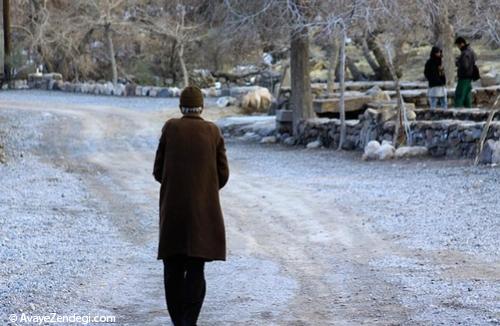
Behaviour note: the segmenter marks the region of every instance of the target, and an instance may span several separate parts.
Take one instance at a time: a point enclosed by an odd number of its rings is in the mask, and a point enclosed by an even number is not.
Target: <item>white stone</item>
[[[147,86],[143,86],[141,92],[141,96],[148,96],[149,92],[150,94],[151,87]]]
[[[321,141],[319,140],[315,140],[317,141],[309,142],[306,146],[306,148],[309,149],[316,149],[321,147],[322,145]]]
[[[104,88],[103,90],[105,95],[112,95],[112,94],[114,91],[114,86],[112,82],[106,82],[108,83],[104,84]]]
[[[220,97],[217,101],[216,103],[218,107],[223,108],[232,105],[236,104],[236,100],[237,101],[234,97],[227,96],[225,97]]]
[[[104,90],[105,86],[104,84],[98,83],[96,86],[95,90],[95,94],[98,95],[104,94],[105,92]]]
[[[277,138],[274,136],[266,136],[268,137],[263,137],[260,142],[260,143],[267,144],[272,144],[277,142]]]
[[[424,156],[428,154],[428,150],[426,147],[422,146],[403,146],[396,149],[395,153],[395,157],[398,158],[408,158],[415,157]]]
[[[381,146],[379,142],[375,140],[372,140],[365,146],[364,153],[362,157],[363,160],[374,160],[378,159],[378,152]]]
[[[254,132],[246,132],[245,135],[240,138],[241,140],[248,141],[260,141],[261,137],[257,134]]]
[[[173,88],[169,88],[170,91],[173,97],[179,97],[181,93],[181,90],[180,89],[176,87],[171,87]]]
[[[395,154],[395,147],[389,142],[385,140],[384,140],[382,144],[379,149],[378,148],[377,155],[379,160],[386,160],[393,159]]]
[[[119,96],[123,96],[125,93],[125,85],[118,83],[114,88],[114,95]]]
[[[296,140],[293,136],[289,136],[291,137],[287,137],[284,141],[284,144],[289,145],[295,145],[296,141]]]
[[[158,92],[158,87],[151,87],[149,92],[149,96],[152,97],[156,97]]]

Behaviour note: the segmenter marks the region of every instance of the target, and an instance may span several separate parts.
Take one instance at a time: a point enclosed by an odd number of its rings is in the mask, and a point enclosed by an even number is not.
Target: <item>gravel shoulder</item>
[[[341,153],[329,150],[310,150],[227,140],[232,173],[230,183],[222,193],[229,247],[229,260],[224,263],[212,263],[207,267],[208,293],[200,325],[452,325],[495,325],[500,323],[499,200],[500,168],[472,168],[468,162],[427,160],[388,162],[361,162],[358,153]],[[157,229],[157,186],[151,178],[151,164],[163,120],[177,114],[175,101],[123,99],[42,92],[1,92],[0,97],[0,142],[5,144],[8,164],[0,165],[0,278],[0,320],[6,321],[9,314],[18,312],[115,315],[120,325],[156,325],[168,323],[163,295],[161,262],[156,261]],[[207,114],[211,120],[231,112],[209,109]]]

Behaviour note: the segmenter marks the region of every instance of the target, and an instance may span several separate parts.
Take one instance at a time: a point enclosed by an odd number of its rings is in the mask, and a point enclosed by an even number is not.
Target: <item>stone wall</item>
[[[479,140],[484,127],[487,114],[484,110],[455,109],[443,112],[439,110],[434,111],[424,110],[417,110],[417,117],[428,119],[410,121],[410,127],[414,146],[424,146],[429,150],[429,154],[435,157],[464,158],[471,158],[475,156]],[[380,113],[375,110],[368,110],[357,120],[347,120],[347,135],[344,149],[351,150],[362,150],[370,140],[376,140],[380,142],[384,140],[392,141],[396,124],[393,120],[381,121]],[[337,148],[340,136],[340,121],[336,119],[321,118],[304,121],[299,125],[299,135],[296,139],[296,143],[305,145],[319,140],[323,146]],[[500,140],[500,121],[496,120],[491,125],[486,139]],[[457,116],[463,118],[468,120],[459,120]]]
[[[21,85],[15,88],[24,89],[24,88],[33,89],[49,90],[96,95],[121,96],[163,97],[179,97],[181,90],[176,87],[167,87],[145,86],[133,84],[120,84],[114,85],[110,82],[73,82],[63,81],[62,75],[55,73],[49,74],[30,74],[29,78],[26,82],[20,81],[17,84]],[[201,89],[205,96],[210,97],[216,97],[221,96],[221,90],[213,88]]]
[[[317,118],[311,120],[303,121],[298,125],[299,135],[296,139],[296,143],[304,145],[319,140],[323,146],[336,148],[338,146],[340,138],[340,119]],[[360,120],[346,120],[346,137],[344,145],[345,150],[363,149],[363,145],[360,139],[360,136],[363,125]]]

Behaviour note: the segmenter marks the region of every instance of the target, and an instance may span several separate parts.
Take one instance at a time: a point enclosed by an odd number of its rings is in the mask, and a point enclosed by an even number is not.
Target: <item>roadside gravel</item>
[[[19,112],[3,110],[0,114],[0,142],[5,144],[7,160],[6,164],[0,164],[0,260],[0,276],[2,280],[0,290],[0,319],[5,323],[9,323],[8,317],[12,314],[30,313],[30,315],[54,313],[63,315],[76,314],[114,315],[108,311],[97,307],[94,296],[83,294],[90,281],[116,263],[116,233],[92,196],[82,183],[80,176],[43,161],[32,153],[41,143],[43,126],[48,123],[59,123],[54,115],[33,112],[30,116]],[[80,308],[82,301],[87,303],[85,309]],[[109,241],[102,243],[103,237]]]

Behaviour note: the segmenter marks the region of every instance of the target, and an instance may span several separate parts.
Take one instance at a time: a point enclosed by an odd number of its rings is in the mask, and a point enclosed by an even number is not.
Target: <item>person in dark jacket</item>
[[[425,65],[424,75],[428,81],[429,87],[428,91],[429,103],[431,109],[435,109],[438,103],[438,101],[443,109],[447,109],[447,99],[446,78],[442,61],[442,50],[436,46],[432,48],[430,56]]]
[[[455,45],[459,48],[461,52],[460,56],[456,59],[456,63],[458,76],[458,81],[455,94],[455,107],[465,107],[469,108],[472,107],[472,98],[471,94],[472,88],[472,81],[474,77],[474,68],[476,64],[476,56],[474,52],[466,41],[463,37],[458,37],[455,42]]]
[[[196,324],[204,299],[206,288],[204,276],[204,263],[209,261],[226,259],[225,229],[219,198],[219,190],[228,182],[229,172],[225,151],[224,140],[218,127],[214,124],[205,120],[200,116],[203,109],[203,95],[198,87],[187,87],[181,92],[180,107],[183,117],[179,119],[170,119],[164,124],[155,158],[153,174],[155,179],[161,183],[159,203],[160,209],[160,228],[158,256],[164,263],[164,278],[167,306],[173,325],[191,326]]]

